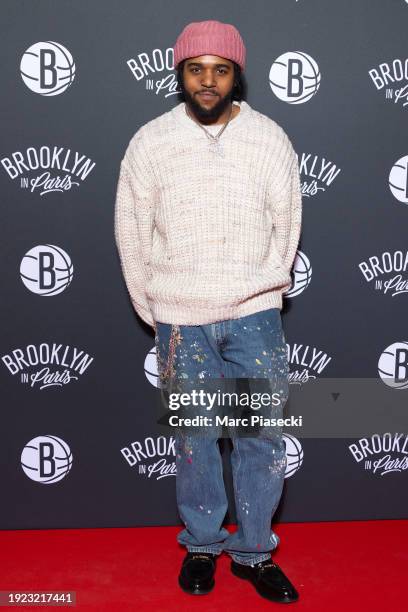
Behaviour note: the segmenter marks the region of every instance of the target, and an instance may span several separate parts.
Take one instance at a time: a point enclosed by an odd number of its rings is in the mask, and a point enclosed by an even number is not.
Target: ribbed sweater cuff
[[[184,307],[182,304],[173,305],[151,302],[151,308],[155,321],[163,323],[171,323],[181,325],[202,325],[230,319],[235,319],[275,307],[281,309],[283,303],[282,290],[270,292],[266,295],[255,296],[241,304],[227,307],[207,309],[208,307],[202,309],[196,306],[193,309]]]

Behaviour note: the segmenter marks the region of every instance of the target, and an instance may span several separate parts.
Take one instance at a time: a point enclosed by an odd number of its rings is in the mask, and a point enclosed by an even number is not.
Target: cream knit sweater
[[[140,127],[131,139],[121,163],[115,203],[115,237],[123,273],[133,306],[141,318],[153,328],[157,322],[185,325],[198,325],[237,318],[274,307],[282,308],[282,293],[291,286],[291,271],[301,231],[301,193],[298,160],[290,140],[284,131],[274,120],[255,110],[246,101],[241,101],[239,113],[229,123],[219,139],[225,156],[216,153],[203,129],[188,116],[183,102]],[[217,125],[205,128],[215,135],[223,126]]]

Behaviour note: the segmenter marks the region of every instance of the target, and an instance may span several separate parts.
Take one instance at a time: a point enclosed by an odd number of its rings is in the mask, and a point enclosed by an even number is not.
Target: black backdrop
[[[303,230],[293,274],[294,281],[282,311],[294,385],[307,385],[310,377],[379,379],[399,374],[394,385],[387,384],[389,405],[407,391],[407,218],[408,212],[407,169],[408,57],[406,41],[408,3],[403,0],[361,0],[351,3],[303,0],[151,2],[93,0],[68,2],[2,1],[1,10],[0,184],[1,192],[1,346],[2,424],[0,435],[2,502],[0,513],[0,529],[178,524],[175,496],[174,451],[171,438],[158,433],[155,416],[156,378],[153,332],[133,312],[123,280],[113,234],[113,212],[120,161],[132,135],[142,125],[178,103],[171,45],[187,22],[215,19],[236,25],[247,46],[247,102],[278,122],[289,135],[299,158],[303,188]],[[390,430],[392,437],[380,432],[366,439],[287,438],[288,472],[284,493],[276,518],[283,521],[406,517],[406,432]],[[227,443],[224,448],[225,474],[234,519]]]

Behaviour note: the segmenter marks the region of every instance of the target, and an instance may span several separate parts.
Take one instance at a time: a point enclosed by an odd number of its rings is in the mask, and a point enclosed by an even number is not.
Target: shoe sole
[[[276,598],[271,595],[264,593],[260,587],[254,583],[248,575],[246,575],[245,570],[240,568],[235,565],[231,564],[231,571],[235,576],[248,581],[252,584],[258,593],[260,595],[266,599],[273,601],[277,603],[294,603],[298,601],[298,597],[294,599],[286,597],[282,598],[276,597]]]
[[[184,592],[193,595],[204,595],[210,593],[213,589],[215,585],[215,580],[213,579],[210,586],[206,589],[202,589],[198,588],[190,589],[184,585],[180,579],[179,577],[178,583],[179,581],[179,585]]]

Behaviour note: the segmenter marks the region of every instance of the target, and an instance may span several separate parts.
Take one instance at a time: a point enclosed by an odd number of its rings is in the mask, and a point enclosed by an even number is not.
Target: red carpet
[[[0,549],[1,569],[0,590],[59,590],[77,591],[77,606],[73,609],[117,612],[126,611],[156,611],[165,612],[195,610],[204,612],[242,610],[256,606],[256,610],[281,609],[333,612],[338,611],[355,612],[404,612],[408,609],[405,587],[408,563],[408,520],[301,523],[278,524],[273,528],[282,540],[273,557],[293,582],[300,593],[300,601],[290,604],[272,603],[260,597],[252,585],[233,576],[229,569],[229,557],[224,554],[219,558],[214,591],[207,595],[191,596],[181,591],[177,583],[178,571],[185,551],[174,539],[181,527],[0,531]],[[51,609],[35,606],[37,610]],[[27,606],[19,609],[35,609]]]

